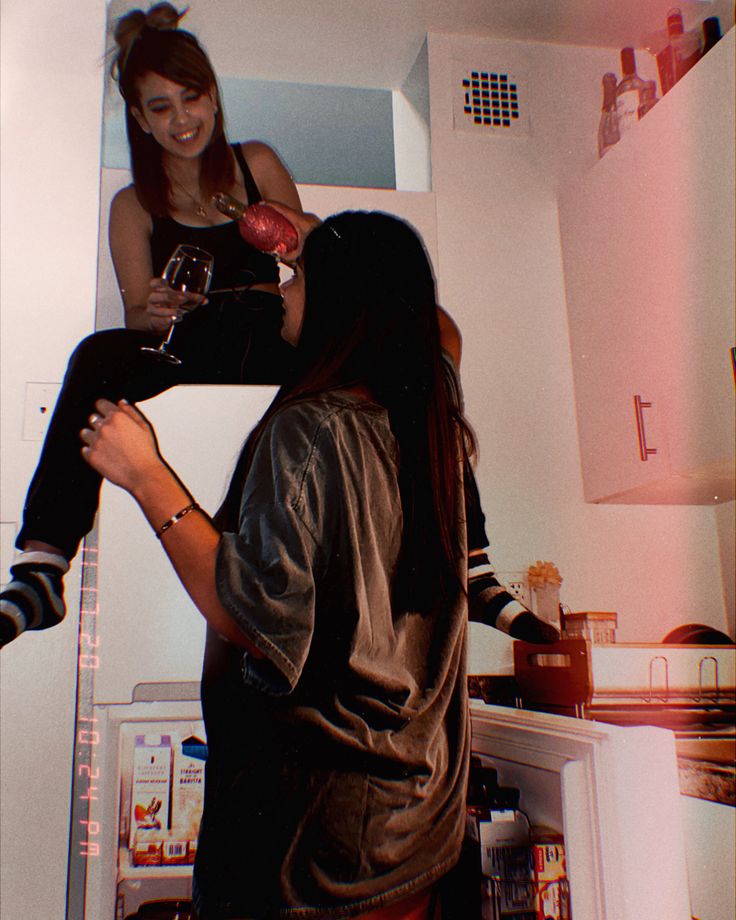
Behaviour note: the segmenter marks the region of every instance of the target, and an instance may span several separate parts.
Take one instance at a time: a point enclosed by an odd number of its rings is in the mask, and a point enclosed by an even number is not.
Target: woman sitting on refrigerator
[[[0,648],[27,630],[43,630],[58,624],[65,616],[63,577],[96,516],[101,479],[80,459],[77,437],[97,398],[145,400],[178,383],[283,383],[290,369],[291,351],[280,339],[281,306],[277,293],[278,272],[273,258],[252,248],[240,236],[235,222],[226,220],[210,203],[211,193],[225,190],[251,204],[265,196],[284,205],[297,224],[302,216],[296,186],[275,152],[262,143],[228,144],[215,72],[194,35],[177,28],[181,15],[168,3],[158,3],[146,13],[134,9],[119,20],[114,34],[119,47],[114,66],[125,103],[134,182],[115,196],[110,215],[111,252],[125,307],[127,329],[106,330],[87,337],[73,353],[26,499],[10,580],[0,595]],[[528,641],[552,641],[557,632],[524,608],[497,581],[488,558],[484,518],[472,469],[466,468],[466,504],[469,527],[469,590],[471,618]],[[229,295],[211,295],[208,304],[201,295],[176,293],[159,278],[170,255],[178,243],[195,244],[215,254],[214,288],[249,288]],[[171,365],[140,349],[157,344],[173,320],[186,316],[173,338],[182,365]],[[438,312],[442,345],[459,365],[460,339],[456,326],[442,310]]]
[[[211,62],[193,34],[176,27],[182,15],[169,3],[158,3],[147,12],[132,10],[116,23],[117,52],[112,69],[124,100],[133,182],[116,194],[111,205],[109,227],[111,254],[125,310],[126,328],[97,332],[82,341],[72,355],[26,499],[10,581],[0,596],[0,648],[26,630],[53,628],[65,615],[63,578],[96,517],[101,479],[80,457],[78,435],[99,397],[141,401],[180,383],[281,384],[288,370],[292,349],[280,339],[281,311],[278,268],[273,258],[249,245],[239,234],[237,223],[222,215],[210,200],[214,192],[226,192],[250,205],[266,197],[300,209],[297,188],[276,153],[262,142],[228,144],[217,80]],[[194,245],[214,255],[214,272],[210,296],[175,291],[160,278],[169,259],[179,244]],[[151,353],[177,320],[171,347],[181,364],[172,364]]]

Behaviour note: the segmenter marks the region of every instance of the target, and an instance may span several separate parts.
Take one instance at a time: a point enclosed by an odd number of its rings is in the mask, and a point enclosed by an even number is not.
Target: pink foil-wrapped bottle
[[[217,193],[213,198],[213,202],[220,212],[237,221],[240,232],[245,241],[260,251],[267,252],[279,257],[295,249],[298,245],[298,234],[296,229],[288,219],[275,209],[266,203],[258,203],[247,206],[231,196],[224,193]]]

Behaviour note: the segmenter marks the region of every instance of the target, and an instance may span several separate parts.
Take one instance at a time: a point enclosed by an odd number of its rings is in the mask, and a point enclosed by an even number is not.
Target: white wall
[[[409,191],[426,191],[431,189],[431,158],[429,124],[430,112],[428,77],[428,50],[425,42],[401,88],[393,92],[393,118],[396,188]]]
[[[600,74],[617,66],[616,55],[609,52],[540,46],[500,46],[434,34],[429,44],[432,117],[432,177],[438,205],[438,262],[442,299],[462,325],[465,340],[464,379],[469,413],[482,443],[479,477],[498,567],[514,571],[540,558],[555,560],[564,575],[563,600],[578,609],[618,609],[621,618],[620,639],[659,639],[670,627],[693,618],[710,586],[721,581],[712,509],[587,506],[582,502],[555,199],[557,187],[594,163]],[[2,0],[2,145],[1,362],[2,382],[1,481],[3,537],[14,528],[40,443],[21,441],[25,382],[60,380],[71,348],[93,326],[96,268],[104,0],[80,0],[72,6],[56,0]],[[2,820],[2,920],[64,916],[75,667],[76,592],[73,578],[68,580],[70,614],[61,628],[8,646],[0,661]],[[528,140],[480,139],[452,133],[449,75],[454,57],[469,51],[519,56],[532,81],[532,133]],[[648,547],[659,540],[656,570]]]
[[[555,561],[563,577],[561,600],[576,610],[616,610],[619,615],[619,641],[660,641],[672,627],[695,620],[726,629],[714,510],[706,507],[622,506],[587,505],[583,502],[556,200],[558,189],[595,165],[601,75],[619,69],[616,52],[598,49],[492,42],[471,37],[431,34],[429,48],[433,188],[437,197],[440,289],[442,302],[457,319],[464,335],[463,379],[468,413],[480,440],[479,482],[496,566],[501,571],[521,571],[538,559]],[[458,63],[471,68],[498,69],[525,75],[531,129],[526,137],[483,135],[453,130],[452,100]],[[642,51],[637,58],[643,76],[651,65]]]
[[[2,123],[0,323],[2,418],[0,434],[0,490],[4,548],[14,537],[19,511],[40,443],[21,440],[24,396],[26,381],[60,381],[71,348],[93,326],[96,266],[104,5],[103,0],[82,0],[72,5],[50,0],[2,0],[0,39]],[[78,568],[68,581],[69,615],[62,627],[5,648],[0,661],[0,834],[0,902],[3,920],[64,916],[76,655]]]

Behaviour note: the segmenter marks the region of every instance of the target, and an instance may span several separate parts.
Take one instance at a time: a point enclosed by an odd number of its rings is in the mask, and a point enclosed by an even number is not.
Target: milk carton
[[[135,853],[137,838],[149,844],[156,840],[163,840],[170,825],[171,781],[172,759],[172,743],[170,735],[152,734],[144,735],[135,735],[131,796],[129,848]]]
[[[205,760],[207,751],[205,743],[196,736],[190,736],[177,745],[175,751],[172,790],[172,831],[176,838],[185,842],[187,853],[192,853],[191,860],[196,850],[196,844],[203,807],[204,795],[204,778]]]

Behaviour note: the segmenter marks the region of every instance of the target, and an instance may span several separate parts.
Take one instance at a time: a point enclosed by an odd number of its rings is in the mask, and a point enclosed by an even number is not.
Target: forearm
[[[150,315],[148,315],[145,304],[141,306],[126,306],[125,311],[125,324],[126,328],[149,332],[152,332]]]
[[[439,304],[437,308],[441,347],[449,354],[458,371],[460,367],[462,347],[462,339],[458,326],[444,309]]]
[[[234,644],[246,649],[255,657],[262,657],[261,653],[252,645],[222,605],[217,595],[215,579],[215,564],[221,536],[204,512],[193,511],[162,533],[161,543],[186,591],[211,628]],[[171,470],[162,463],[160,468],[135,490],[133,494],[154,532],[194,500]]]

